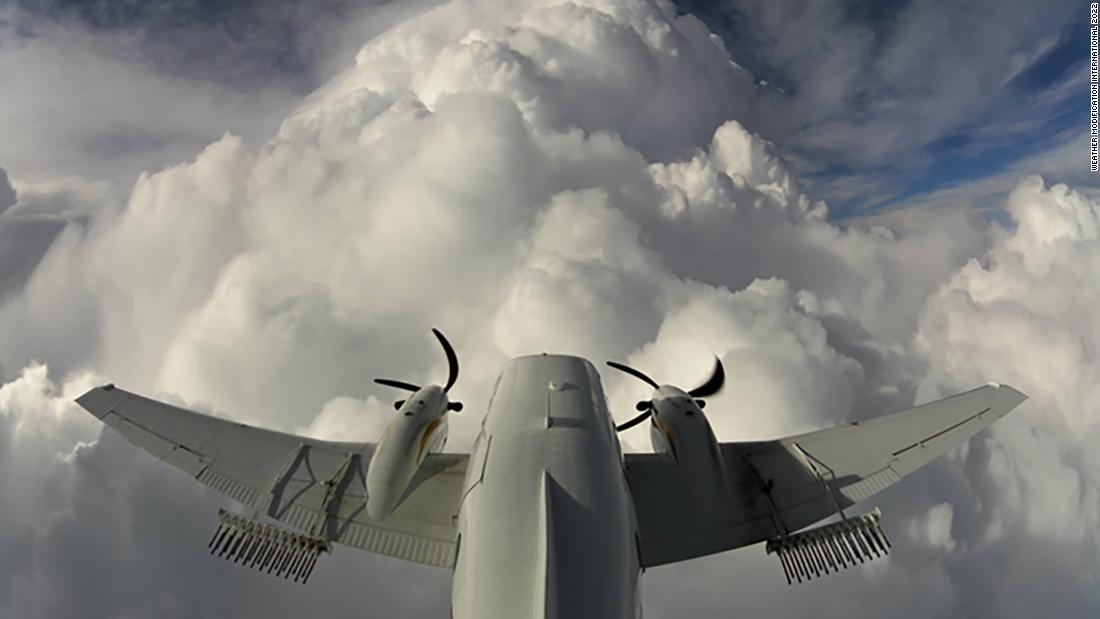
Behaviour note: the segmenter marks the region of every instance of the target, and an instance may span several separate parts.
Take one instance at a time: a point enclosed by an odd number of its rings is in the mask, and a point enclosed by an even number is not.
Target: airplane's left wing
[[[366,472],[375,446],[370,443],[329,442],[272,431],[205,415],[160,402],[109,385],[96,388],[76,399],[79,404],[134,444],[188,474],[209,487],[249,508],[301,531],[305,539],[335,542],[390,556],[441,567],[452,567],[455,558],[456,524],[468,456],[434,453],[425,459],[398,508],[381,522],[366,518]],[[260,525],[248,524],[254,530],[261,530]]]

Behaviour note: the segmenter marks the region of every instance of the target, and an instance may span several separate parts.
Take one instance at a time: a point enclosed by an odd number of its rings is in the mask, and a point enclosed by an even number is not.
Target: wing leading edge
[[[719,515],[705,507],[714,503],[697,496],[683,477],[688,473],[661,454],[626,454],[625,465],[640,526],[642,564],[650,567],[746,546],[800,530],[874,495],[934,459],[959,446],[1024,401],[1026,396],[1008,385],[991,385],[871,420],[769,441],[719,443],[719,448],[728,486],[713,491],[730,493],[729,512]]]
[[[462,494],[467,455],[433,454],[425,460],[399,507],[383,521],[373,521],[366,518],[366,472],[375,446],[370,443],[329,442],[272,431],[205,415],[150,399],[109,385],[93,389],[78,398],[77,403],[139,447],[187,473],[209,487],[245,506],[308,534],[380,554],[441,567],[451,567],[454,563],[457,516]]]

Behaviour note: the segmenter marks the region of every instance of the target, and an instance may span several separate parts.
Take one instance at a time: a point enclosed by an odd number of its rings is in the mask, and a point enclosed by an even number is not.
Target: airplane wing
[[[385,555],[441,567],[452,567],[455,555],[456,525],[468,455],[432,454],[422,464],[401,504],[384,521],[370,521],[366,515],[366,471],[375,446],[371,444],[322,441],[258,428],[186,410],[110,386],[95,388],[76,399],[79,404],[134,444],[235,501],[312,536]]]
[[[713,488],[713,492],[729,492],[727,513],[717,514],[707,507],[715,502],[701,498],[684,477],[690,473],[663,454],[626,454],[625,465],[640,527],[640,550],[643,566],[654,566],[754,544],[798,531],[876,494],[937,457],[957,447],[1025,400],[1026,396],[1008,385],[991,385],[875,419],[770,441],[718,443],[727,483],[725,488]]]

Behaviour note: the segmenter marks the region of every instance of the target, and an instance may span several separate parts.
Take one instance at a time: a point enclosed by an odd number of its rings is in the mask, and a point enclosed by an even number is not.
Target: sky
[[[727,387],[706,410],[720,440],[759,440],[873,417],[995,380],[1020,388],[1031,399],[973,441],[874,498],[896,549],[888,560],[789,589],[778,564],[757,546],[647,571],[642,580],[646,616],[1089,617],[1100,612],[1100,459],[1091,447],[1100,437],[1100,285],[1100,185],[1087,167],[1083,9],[1071,3],[787,2],[712,4],[625,0],[366,3],[333,0],[302,6],[267,2],[42,2],[0,4],[0,456],[0,616],[37,618],[287,616],[324,610],[327,616],[444,616],[448,611],[449,573],[345,549],[323,559],[308,587],[291,586],[207,557],[205,548],[221,499],[107,431],[71,400],[103,381],[241,421],[333,439],[376,440],[392,415],[391,395],[370,383],[378,375],[424,383],[446,374],[429,327],[440,327],[457,348],[464,370],[454,393],[467,409],[451,423],[450,449],[469,447],[497,372],[510,356],[546,351],[620,360],[674,383],[695,384],[718,354],[727,368]],[[614,414],[627,419],[642,390],[635,380],[604,373]],[[631,451],[650,448],[644,429],[621,435]]]
[[[1081,99],[1087,73],[1087,13],[1080,11],[1080,3],[1023,1],[952,3],[928,1],[847,2],[767,2],[709,3],[690,0],[680,9],[700,15],[724,39],[734,59],[765,81],[783,90],[795,102],[791,135],[783,137],[784,152],[837,215],[851,216],[906,206],[926,194],[994,175],[1036,153],[1056,151],[1077,139],[1087,111]],[[1012,185],[1003,186],[996,197],[1003,198]]]

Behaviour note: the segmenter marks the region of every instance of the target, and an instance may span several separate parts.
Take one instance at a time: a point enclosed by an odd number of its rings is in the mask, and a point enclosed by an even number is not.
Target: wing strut
[[[815,457],[802,447],[797,441],[792,444],[803,456],[811,471],[821,487],[824,493],[828,496],[842,520],[846,522],[847,518],[842,508],[836,499],[835,495],[829,488],[819,470],[817,465],[821,465],[830,475],[835,484],[836,477],[836,473],[831,467]]]
[[[327,542],[334,538],[334,527],[341,503],[351,482],[358,474],[362,480],[362,486],[365,491],[366,486],[365,479],[362,479],[361,457],[360,453],[350,453],[335,475],[325,483],[326,491],[318,514],[311,531],[314,537],[321,539]]]
[[[761,492],[765,499],[769,509],[774,528],[781,538],[786,538],[791,531],[784,521],[780,511],[777,507],[772,497],[771,493],[774,483],[772,479],[765,480],[749,456],[742,453],[742,458],[756,478],[761,488]]]
[[[280,510],[285,490],[300,465],[308,459],[310,447],[308,444],[302,443],[290,453],[277,473],[272,479],[268,491],[269,495],[265,513],[273,518],[279,519],[283,515]]]

